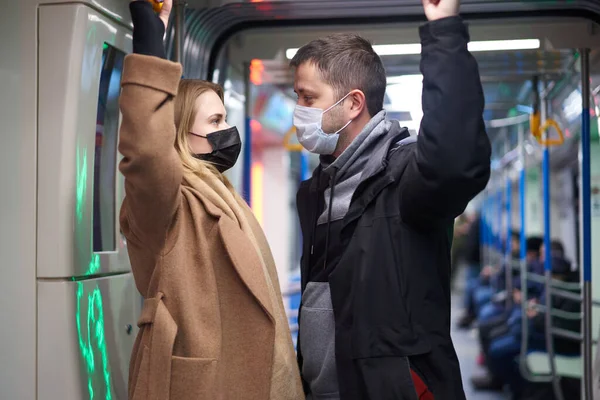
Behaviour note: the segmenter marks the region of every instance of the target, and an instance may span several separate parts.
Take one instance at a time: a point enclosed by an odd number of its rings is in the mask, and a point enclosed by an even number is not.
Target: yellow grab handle
[[[289,151],[302,151],[304,147],[300,144],[294,144],[290,143],[291,136],[294,135],[296,130],[293,126],[285,135],[283,139],[283,143],[284,147],[285,148]]]
[[[153,8],[155,12],[159,13],[162,9],[163,5],[163,0],[146,0],[149,1],[151,3]]]
[[[541,132],[540,128],[541,124],[541,118],[539,113],[532,113],[530,116],[530,127],[532,135],[538,139],[538,142],[541,137]]]
[[[552,127],[556,130],[559,136],[558,138],[542,140],[541,144],[550,146],[557,145],[562,145],[564,142],[564,137],[563,133],[558,124],[555,120],[551,119],[547,119],[544,125],[542,126],[541,131],[542,134],[547,131]]]
[[[551,119],[546,120],[543,126],[541,124],[541,118],[539,113],[532,113],[530,117],[530,128],[532,134],[541,145],[551,146],[558,145],[562,145],[564,142],[564,136],[562,131],[558,124],[555,120]],[[552,139],[543,139],[542,137],[544,132],[548,131],[550,128],[554,128],[557,132],[559,137]]]

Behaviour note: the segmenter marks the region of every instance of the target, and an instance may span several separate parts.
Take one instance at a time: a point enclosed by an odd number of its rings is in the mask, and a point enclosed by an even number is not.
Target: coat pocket
[[[209,358],[193,358],[172,356],[171,369],[170,400],[194,400],[213,399],[217,398],[215,391],[217,374],[217,360]]]
[[[149,349],[146,345],[142,345],[140,351],[139,359],[139,363],[137,367],[137,373],[133,376],[135,376],[135,380],[130,383],[134,385],[134,389],[131,395],[130,400],[143,400],[147,398],[148,383],[149,375]]]

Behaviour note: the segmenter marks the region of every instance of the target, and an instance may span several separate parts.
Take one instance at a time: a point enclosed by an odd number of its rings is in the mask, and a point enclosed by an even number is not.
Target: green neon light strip
[[[78,226],[81,222],[83,217],[83,210],[85,203],[85,195],[87,187],[87,149],[81,149],[81,146],[77,145],[76,158],[77,169],[76,184],[76,217]]]
[[[94,382],[93,378],[97,368],[97,363],[94,353],[95,349],[100,352],[102,377],[104,381],[104,394],[103,398],[107,400],[112,400],[111,379],[109,368],[107,347],[105,340],[105,330],[103,308],[102,295],[100,290],[97,285],[87,297],[86,335],[82,332],[81,321],[81,306],[84,296],[84,282],[79,281],[77,284],[77,300],[76,321],[80,351],[85,363],[88,376],[88,390],[90,400],[95,399]],[[98,271],[100,267],[100,256],[94,255],[88,267],[88,272],[92,274]]]
[[[102,398],[106,400],[112,400],[111,375],[109,368],[107,345],[105,339],[105,329],[102,294],[97,284],[87,296],[87,314],[84,318],[81,310],[84,297],[84,281],[77,281],[77,290],[76,322],[80,351],[85,364],[87,374],[89,399]],[[76,204],[75,209],[77,226],[81,226],[83,220],[83,213],[85,209],[88,177],[88,164],[87,149],[78,143],[76,154],[77,171],[76,176]],[[99,272],[100,268],[100,256],[94,253],[84,276],[88,278]],[[104,388],[98,388],[94,381],[94,375],[97,369],[101,369]],[[85,321],[85,334],[83,333],[81,323],[83,317]],[[96,34],[92,29],[88,34],[88,40]],[[94,351],[100,352],[100,361],[94,355]],[[109,46],[105,45],[103,51],[107,51]],[[90,244],[90,250],[94,247]]]

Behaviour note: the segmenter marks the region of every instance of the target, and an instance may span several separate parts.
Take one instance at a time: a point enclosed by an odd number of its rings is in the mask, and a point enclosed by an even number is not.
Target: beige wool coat
[[[120,104],[123,117],[118,151],[124,156],[119,168],[125,177],[126,196],[120,214],[121,229],[126,238],[136,286],[144,298],[143,312],[138,322],[140,328],[131,357],[129,376],[129,399],[134,400],[244,400],[298,400],[304,397],[273,258],[263,232],[247,205],[237,196],[232,195],[217,177],[200,178],[185,173],[175,149],[174,102],[181,74],[180,64],[153,57],[135,54],[125,57]]]

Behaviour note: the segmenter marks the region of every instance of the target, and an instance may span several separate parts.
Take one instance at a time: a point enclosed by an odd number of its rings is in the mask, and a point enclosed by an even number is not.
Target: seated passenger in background
[[[507,312],[506,307],[507,303],[506,294],[506,279],[505,266],[496,274],[494,288],[499,288],[502,290],[489,298],[488,302],[482,302],[479,306],[477,318],[478,325],[484,324],[498,316]],[[540,237],[531,237],[526,240],[526,265],[530,273],[543,274],[543,264],[540,268],[540,247],[543,241]],[[520,297],[521,279],[519,270],[513,268],[512,279],[512,287],[513,305],[520,305]],[[540,284],[533,282],[528,282],[529,293],[529,297],[534,297],[539,294]],[[515,258],[516,254],[513,253],[513,262],[517,262],[519,257]],[[516,251],[520,251],[520,243]]]
[[[458,323],[458,327],[464,329],[469,328],[476,320],[481,310],[491,299],[495,292],[504,288],[505,271],[504,266],[500,267],[486,265],[477,277],[468,280],[465,294],[466,300],[466,308],[467,312]],[[517,262],[519,258],[520,239],[519,234],[513,232],[510,239],[512,259]]]
[[[524,383],[516,359],[520,354],[522,323],[521,309],[519,307],[511,316],[505,324],[488,333],[489,337],[486,345],[486,364],[489,369],[492,385],[474,385],[479,389],[487,389],[496,388],[508,383],[512,392],[517,400],[522,394]],[[546,351],[544,315],[537,310],[536,304],[545,305],[545,293],[541,291],[538,297],[528,298],[528,346],[530,350]],[[562,245],[556,241],[552,242],[552,277],[556,280],[566,282],[578,282],[578,273],[571,271],[571,263],[564,258],[562,251]],[[579,312],[580,306],[578,302],[554,296],[552,302],[552,308],[564,311]],[[579,344],[565,339],[555,338],[554,343],[556,353],[576,353],[579,348]],[[570,320],[553,317],[553,327],[565,329],[575,332],[579,331],[580,320]],[[540,262],[544,262],[543,245],[540,250]]]
[[[511,310],[506,309],[507,304],[506,299],[499,301],[490,301],[481,308],[477,321],[478,334],[481,352],[478,358],[478,364],[485,366],[485,360],[489,344],[490,337],[508,332],[510,323],[508,321],[520,321],[521,309],[520,301],[521,297],[520,288],[520,274],[513,277],[513,299]],[[537,237],[532,237],[527,239],[526,244],[526,261],[529,272],[540,273],[540,246],[543,240]],[[487,389],[500,389],[501,385],[497,384],[492,378],[491,374],[487,374],[474,376],[470,379],[476,388]],[[528,293],[530,297],[535,297],[540,293],[533,290]]]
[[[543,239],[539,237],[528,238],[527,251],[527,260],[528,274],[534,274],[539,278],[544,276],[544,263],[545,257]],[[528,298],[539,298],[544,290],[544,283],[535,281],[528,276],[526,283]],[[522,283],[520,273],[513,280],[513,298],[515,304],[520,304],[522,296]],[[551,252],[552,258],[556,258],[560,259],[565,258],[564,248],[561,242],[557,240],[551,241]]]
[[[557,281],[568,283],[580,283],[580,274],[579,270],[573,270],[571,262],[565,258],[563,246],[559,241],[552,241],[551,246],[551,254],[552,278]],[[545,342],[545,321],[544,314],[537,305],[545,307],[546,303],[546,294],[545,285],[541,284],[537,297],[528,298],[528,308],[527,315],[530,320],[530,336],[537,336],[541,341]],[[556,353],[570,355],[579,355],[581,348],[579,343],[571,340],[559,337],[554,337],[554,349]],[[581,310],[581,302],[558,296],[552,296],[552,309],[573,313],[579,313]],[[573,332],[580,333],[581,323],[580,319],[573,319],[563,318],[559,316],[553,316],[551,325],[555,328],[567,330]],[[542,274],[544,274],[544,246],[542,245],[540,251],[542,255],[541,258]],[[568,290],[580,295],[581,290],[563,289],[561,290]]]
[[[129,398],[133,400],[158,399],[184,400],[241,399],[299,400],[304,398],[292,341],[273,258],[262,230],[246,203],[236,192],[222,173],[235,164],[242,145],[237,129],[227,124],[222,88],[208,81],[181,80],[181,65],[165,59],[163,38],[173,0],[165,0],[159,18],[147,1],[130,2],[133,25],[133,54],[125,58],[120,103],[123,120],[120,133],[119,151],[124,155],[119,167],[125,178],[126,195],[120,214],[121,229],[126,237],[135,282],[144,299],[139,331],[131,357],[129,376]]]

